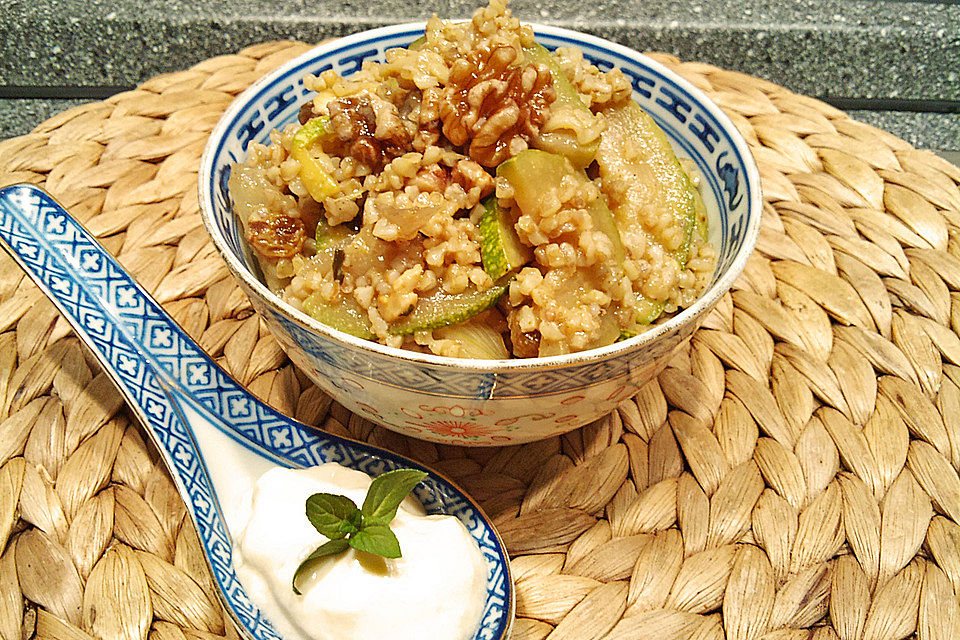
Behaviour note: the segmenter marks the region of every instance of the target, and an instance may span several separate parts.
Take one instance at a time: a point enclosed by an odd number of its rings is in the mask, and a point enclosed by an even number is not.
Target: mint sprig
[[[409,469],[398,469],[382,474],[374,479],[360,508],[347,496],[325,493],[313,494],[306,499],[306,516],[316,529],[329,540],[313,551],[298,567],[292,579],[292,587],[297,596],[301,594],[297,586],[302,573],[317,560],[326,556],[339,554],[351,548],[389,558],[401,558],[399,541],[388,525],[393,520],[401,503],[417,484],[427,476],[425,472]]]

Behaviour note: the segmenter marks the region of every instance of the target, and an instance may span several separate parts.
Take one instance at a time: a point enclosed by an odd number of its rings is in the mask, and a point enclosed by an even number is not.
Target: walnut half
[[[469,156],[482,165],[491,167],[526,148],[546,119],[547,111],[556,96],[550,71],[542,64],[515,65],[518,53],[514,47],[498,46],[491,49],[483,48],[466,58],[458,59],[451,68],[448,84],[445,88],[439,110],[444,134],[454,145],[465,145],[469,140]]]

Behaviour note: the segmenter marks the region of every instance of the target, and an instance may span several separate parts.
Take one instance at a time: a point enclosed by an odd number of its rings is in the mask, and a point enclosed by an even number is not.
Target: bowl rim
[[[529,22],[535,33],[581,41],[634,60],[679,86],[721,125],[743,162],[747,195],[748,221],[743,242],[727,270],[689,306],[667,320],[634,337],[602,347],[556,356],[488,360],[435,355],[407,350],[356,337],[323,324],[285,302],[258,279],[240,258],[229,249],[226,239],[214,220],[214,208],[206,188],[213,179],[213,159],[229,125],[248,102],[279,76],[308,61],[334,50],[362,44],[371,39],[403,32],[425,29],[426,22],[412,22],[365,30],[318,45],[270,71],[237,96],[223,113],[210,135],[202,153],[198,179],[199,202],[202,221],[217,251],[235,277],[274,310],[305,328],[352,348],[435,367],[468,370],[478,373],[499,373],[562,368],[589,364],[628,354],[692,323],[711,308],[730,289],[743,270],[755,247],[760,229],[763,202],[758,167],[746,141],[727,115],[697,87],[648,55],[609,40],[574,30]]]

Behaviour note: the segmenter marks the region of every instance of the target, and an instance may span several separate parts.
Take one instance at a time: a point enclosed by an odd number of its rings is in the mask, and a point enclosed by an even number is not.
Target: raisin
[[[306,236],[304,225],[301,219],[285,216],[279,216],[269,220],[249,222],[248,237],[249,242],[260,255],[271,258],[288,258],[300,252]]]

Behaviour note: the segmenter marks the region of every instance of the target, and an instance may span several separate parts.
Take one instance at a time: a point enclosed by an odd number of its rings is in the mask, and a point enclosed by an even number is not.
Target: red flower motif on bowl
[[[464,438],[473,438],[491,435],[491,430],[475,423],[456,420],[440,420],[420,424],[423,428],[437,435]]]

